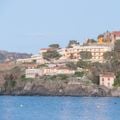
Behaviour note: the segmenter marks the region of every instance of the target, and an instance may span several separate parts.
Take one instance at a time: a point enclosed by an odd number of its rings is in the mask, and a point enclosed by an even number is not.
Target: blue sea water
[[[116,98],[104,97],[106,98],[98,97],[36,97],[24,97],[18,96],[20,97],[6,96],[1,96],[0,99],[0,120],[120,120],[120,98]]]

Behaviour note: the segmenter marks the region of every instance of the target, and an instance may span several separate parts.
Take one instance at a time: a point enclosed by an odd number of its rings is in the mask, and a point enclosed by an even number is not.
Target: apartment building
[[[75,46],[72,48],[66,48],[59,50],[60,54],[62,55],[61,59],[80,59],[80,52],[83,51],[87,51],[91,52],[92,56],[92,57],[91,61],[94,62],[103,62],[104,58],[103,60],[103,54],[108,51],[110,51],[114,48],[112,46],[104,45],[92,44],[94,45],[84,45],[80,46],[80,45]]]

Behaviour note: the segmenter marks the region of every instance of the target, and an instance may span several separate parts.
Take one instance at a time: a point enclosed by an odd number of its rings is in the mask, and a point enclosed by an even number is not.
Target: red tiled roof
[[[46,48],[42,48],[39,50],[57,50],[55,49],[59,50],[58,49],[60,50],[62,48],[55,48],[50,47]]]
[[[42,48],[39,50],[49,50],[49,48]]]
[[[113,31],[112,34],[116,36],[120,36],[120,31]]]

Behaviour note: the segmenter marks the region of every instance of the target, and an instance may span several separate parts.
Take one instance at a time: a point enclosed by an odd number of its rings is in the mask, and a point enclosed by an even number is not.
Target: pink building
[[[101,74],[100,73],[99,80],[99,84],[107,87],[108,88],[113,88],[113,84],[114,84],[115,77],[114,73],[110,72],[105,73]]]
[[[112,33],[112,37],[116,40],[120,40],[120,31],[113,31]]]

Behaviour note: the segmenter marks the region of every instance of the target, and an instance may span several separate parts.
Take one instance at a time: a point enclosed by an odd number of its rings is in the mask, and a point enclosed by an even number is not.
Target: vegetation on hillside
[[[79,45],[80,43],[76,40],[70,40],[67,47],[70,48],[74,46],[72,45]]]
[[[50,44],[49,47],[55,49],[59,49],[60,47],[60,45],[58,44]]]
[[[120,87],[120,73],[118,73],[116,77],[116,79],[114,83],[115,88],[116,87]]]
[[[77,63],[77,67],[81,68],[86,69],[90,68],[90,62],[88,61],[83,61],[81,58]]]
[[[76,70],[77,69],[77,65],[73,62],[70,62],[66,63],[66,65],[69,69]]]
[[[52,50],[50,51],[44,52],[43,54],[43,58],[47,60],[55,59],[59,59],[61,56],[56,50]]]
[[[86,60],[88,60],[92,58],[92,56],[91,52],[87,51],[81,51],[80,54],[81,59]]]

